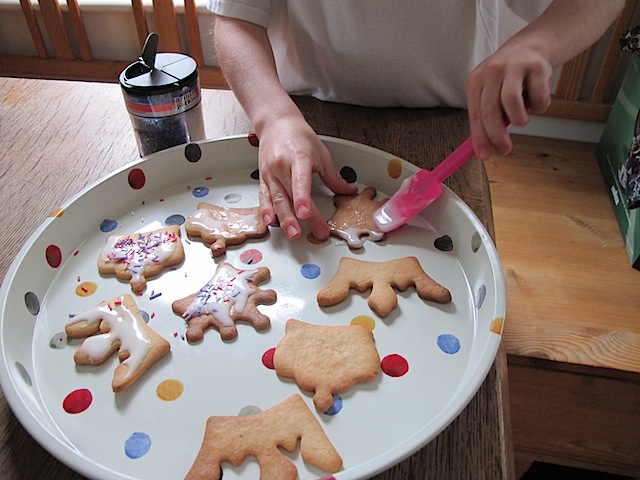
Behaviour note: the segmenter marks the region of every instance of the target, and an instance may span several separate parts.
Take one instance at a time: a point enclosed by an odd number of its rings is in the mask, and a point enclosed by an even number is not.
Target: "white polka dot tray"
[[[470,209],[448,188],[436,202],[408,224],[380,239],[373,236],[356,249],[335,236],[321,242],[305,233],[297,241],[288,241],[278,226],[269,227],[266,236],[228,245],[212,254],[212,243],[185,231],[202,201],[220,207],[223,213],[259,205],[256,137],[245,135],[172,148],[131,164],[76,195],[39,227],[16,257],[0,289],[0,381],[4,394],[23,426],[53,455],[87,477],[102,479],[173,479],[186,477],[200,450],[207,420],[211,416],[244,416],[258,414],[299,393],[344,463],[337,472],[327,472],[304,460],[298,444],[285,458],[295,464],[300,479],[363,479],[392,466],[433,439],[462,411],[481,385],[497,354],[505,310],[505,291],[500,262],[490,237]],[[322,326],[358,326],[371,331],[380,361],[375,379],[361,382],[328,397],[331,407],[321,412],[314,404],[314,394],[274,369],[274,353],[290,318]],[[397,306],[381,316],[368,305],[372,290],[351,291],[345,300],[333,306],[319,306],[316,294],[332,281],[342,257],[369,262],[381,262],[414,256],[425,273],[451,293],[450,303],[420,298],[412,285],[397,294]],[[390,196],[418,168],[389,154],[353,142],[322,137],[343,177],[363,190],[370,186],[377,190],[376,200]],[[200,341],[186,335],[191,321],[211,306],[201,299],[178,315],[171,304],[204,289],[203,284],[221,290],[215,267],[224,261],[239,273],[230,282],[227,310],[218,327],[206,327]],[[277,298],[256,303],[267,323],[236,322],[236,336],[221,337],[229,328],[229,312],[247,299],[246,272],[267,266],[271,274],[258,287],[275,291]],[[147,278],[145,287],[98,270],[98,255],[129,262],[130,276],[140,279],[140,270],[169,257],[164,250],[182,243],[184,259]],[[259,464],[252,456],[237,466],[221,462],[222,479],[259,478]],[[72,322],[90,324],[97,311],[109,328],[90,332],[87,339],[66,334],[65,327]],[[151,366],[144,362],[146,343],[136,344],[151,329],[165,350]],[[332,193],[318,182],[312,193],[326,219],[335,211]],[[122,361],[140,376],[117,387],[114,373]],[[317,349],[309,360],[334,369],[329,350]],[[357,370],[357,359],[345,358],[340,370]],[[250,224],[251,213],[239,219],[222,216],[227,223]],[[125,294],[132,296],[138,311],[125,306]],[[73,360],[82,351],[90,359],[87,365]],[[99,365],[89,364],[103,353],[108,357]],[[124,357],[109,348],[114,338]]]

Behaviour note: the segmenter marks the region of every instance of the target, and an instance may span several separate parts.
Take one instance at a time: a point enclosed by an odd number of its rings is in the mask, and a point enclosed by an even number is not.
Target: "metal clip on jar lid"
[[[147,38],[141,56],[138,61],[128,66],[120,75],[119,81],[123,89],[130,95],[146,96],[167,93],[179,89],[198,78],[197,64],[194,59],[186,55],[177,53],[157,53],[158,41],[158,35],[152,32]]]

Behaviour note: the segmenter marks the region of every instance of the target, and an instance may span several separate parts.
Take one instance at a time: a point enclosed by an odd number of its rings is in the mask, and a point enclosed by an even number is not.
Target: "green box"
[[[640,270],[640,208],[629,209],[626,200],[626,194],[620,179],[620,174],[626,163],[635,133],[636,125],[640,109],[640,57],[634,55],[612,108],[596,151],[599,166],[606,184],[628,255],[633,267]]]

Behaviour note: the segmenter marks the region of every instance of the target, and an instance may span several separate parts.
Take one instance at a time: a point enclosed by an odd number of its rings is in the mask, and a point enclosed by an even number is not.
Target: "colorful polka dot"
[[[357,179],[357,175],[354,169],[348,166],[341,167],[340,174],[344,180],[345,179],[348,183],[355,183]]]
[[[492,322],[490,329],[491,332],[499,335],[502,333],[504,322],[504,318],[502,317],[496,317]]]
[[[259,263],[263,258],[262,254],[259,250],[255,249],[250,249],[243,251],[240,255],[240,261],[246,264],[250,265]]]
[[[54,211],[50,213],[49,217],[54,218],[58,218],[62,217],[64,213],[64,209],[60,207],[59,207],[54,210]]]
[[[129,172],[128,177],[128,182],[131,188],[138,190],[143,188],[146,182],[146,178],[144,172],[138,168],[134,168]]]
[[[476,300],[476,309],[480,309],[484,303],[486,296],[486,286],[482,283],[478,288],[476,295],[475,302]]]
[[[105,219],[101,222],[100,226],[100,230],[104,233],[107,233],[112,231],[115,230],[118,224],[117,221],[110,219]]]
[[[59,247],[55,245],[49,245],[46,249],[45,254],[47,263],[53,268],[57,268],[61,265],[62,261],[62,253]]]
[[[350,321],[351,325],[361,325],[372,331],[375,329],[375,325],[376,325],[375,321],[371,316],[367,315],[360,315],[355,317]]]
[[[200,187],[195,187],[192,191],[193,196],[197,198],[201,198],[207,196],[209,193],[209,188],[205,186],[198,186]]]
[[[50,348],[55,349],[62,349],[69,345],[69,340],[65,332],[58,332],[52,336],[49,342]]]
[[[230,204],[234,204],[239,203],[242,199],[242,195],[238,193],[230,193],[232,194],[227,194],[224,198],[225,202],[229,203]]]
[[[301,317],[301,311],[299,307],[291,303],[285,303],[280,305],[278,309],[278,316],[283,319],[289,319],[293,318],[296,319]]]
[[[244,407],[239,411],[238,416],[245,416],[254,415],[262,412],[262,411],[259,407],[252,405],[248,405]]]
[[[169,402],[175,400],[181,396],[184,390],[184,384],[180,381],[176,379],[168,379],[163,381],[157,386],[156,390],[156,394],[161,400]]]
[[[250,133],[247,138],[251,146],[256,147],[256,148],[259,147],[259,140],[256,134],[254,133]]]
[[[124,446],[125,453],[128,457],[133,459],[137,459],[147,454],[151,447],[151,438],[146,433],[142,432],[134,432],[125,442],[125,448]]]
[[[200,146],[195,143],[190,143],[185,146],[184,154],[186,159],[190,162],[194,163],[200,160],[202,156],[202,152]]]
[[[325,244],[327,241],[327,239],[323,240],[319,239],[311,233],[309,233],[306,238],[307,238],[307,241],[312,244],[319,245]]]
[[[407,373],[409,369],[409,365],[406,359],[400,355],[396,354],[390,354],[383,358],[381,362],[381,368],[383,372],[387,375],[391,377],[399,377],[403,376]]]
[[[333,403],[331,407],[326,411],[324,413],[331,416],[336,414],[340,412],[342,409],[343,405],[343,401],[341,396],[337,394],[333,394]]]
[[[165,223],[167,226],[174,225],[180,226],[180,225],[184,224],[186,220],[184,216],[180,214],[175,214],[171,215],[165,219]]]
[[[63,407],[64,411],[70,414],[77,414],[83,412],[88,409],[92,402],[93,398],[91,392],[87,389],[78,389],[68,394],[65,398],[63,402]]]
[[[27,386],[31,387],[32,386],[32,382],[31,377],[28,372],[26,368],[19,362],[16,362],[15,365],[17,371],[20,376]]]
[[[307,278],[308,279],[313,279],[317,278],[320,274],[321,270],[319,266],[315,264],[305,264],[301,267],[300,271],[303,277]]]
[[[273,360],[275,352],[275,348],[271,348],[264,353],[262,357],[262,362],[265,367],[272,370],[275,368]]]
[[[150,319],[149,316],[149,314],[144,310],[140,309],[140,314],[143,320],[146,324],[148,324]]]
[[[446,235],[445,235],[438,238],[434,241],[434,244],[435,248],[441,251],[452,251],[453,249],[453,242],[450,236]]]
[[[399,178],[402,172],[402,164],[400,160],[398,159],[394,159],[390,160],[387,166],[387,172],[389,176],[390,177],[394,179]]]
[[[33,315],[37,315],[40,310],[40,304],[39,300],[37,296],[34,292],[26,292],[24,300],[28,311]]]
[[[482,240],[479,233],[476,230],[473,235],[471,240],[471,244],[472,250],[475,254],[480,248],[482,244]]]
[[[450,354],[457,354],[461,347],[459,339],[455,336],[451,334],[440,334],[437,339],[437,344],[440,349],[445,353]]]
[[[88,282],[83,282],[76,287],[75,291],[76,295],[81,297],[85,297],[89,296],[93,294],[97,291],[98,287],[97,283],[90,281],[86,281]]]

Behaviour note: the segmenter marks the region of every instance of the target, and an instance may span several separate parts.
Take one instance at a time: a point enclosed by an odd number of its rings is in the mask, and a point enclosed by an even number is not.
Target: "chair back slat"
[[[159,51],[168,52],[180,52],[182,51],[175,7],[173,0],[153,0],[153,7],[157,32],[159,36]]]
[[[132,10],[135,22],[140,48],[143,46],[149,34],[145,8],[141,0],[131,0],[132,6]]]
[[[61,9],[58,0],[39,0],[40,10],[51,42],[55,57],[59,60],[73,60],[74,56],[67,32],[65,27]]]
[[[202,39],[200,31],[197,8],[195,4],[195,0],[184,0],[185,14],[185,24],[189,48],[189,53],[196,61],[199,67],[204,66],[204,58],[202,44]]]
[[[588,68],[593,48],[589,48],[563,65],[554,94],[555,98],[566,100],[577,101],[580,97],[586,72]]]
[[[44,39],[37,20],[33,6],[30,0],[20,0],[23,15],[27,23],[33,43],[37,53],[37,56],[42,59],[46,59],[48,55]]]
[[[93,60],[92,50],[82,17],[82,14],[78,5],[77,0],[67,0],[67,4],[74,31],[80,52],[80,56],[83,61],[89,62]]]

